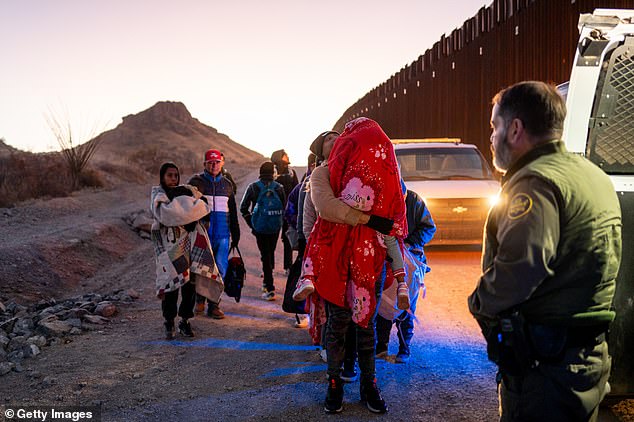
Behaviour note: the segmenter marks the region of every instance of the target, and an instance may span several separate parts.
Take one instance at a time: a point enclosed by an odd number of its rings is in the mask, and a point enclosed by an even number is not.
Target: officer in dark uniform
[[[560,139],[566,111],[564,101],[553,87],[540,82],[522,82],[501,91],[493,99],[491,142],[495,166],[503,173],[501,201],[490,211],[486,226],[482,263],[483,273],[468,301],[469,309],[483,329],[490,359],[497,363],[501,417],[501,421],[596,421],[600,401],[609,391],[608,379],[610,363],[605,336],[615,314],[611,306],[621,255],[621,215],[617,197],[610,179],[596,166],[581,156],[569,153]]]

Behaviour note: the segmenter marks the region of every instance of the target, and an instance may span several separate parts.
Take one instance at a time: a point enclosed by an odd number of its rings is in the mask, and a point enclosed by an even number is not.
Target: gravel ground
[[[129,305],[123,305],[109,324],[69,339],[68,343],[45,347],[39,356],[23,361],[24,372],[0,376],[0,405],[100,405],[104,421],[252,421],[324,421],[323,402],[326,387],[325,368],[305,329],[293,328],[294,317],[281,311],[281,298],[274,302],[260,300],[260,264],[254,237],[243,228],[241,250],[247,266],[247,281],[240,304],[224,297],[222,307],[228,316],[221,321],[198,316],[191,322],[197,334],[192,340],[180,337],[171,342],[163,341],[160,302],[153,297],[154,267],[151,243],[135,235],[122,220],[126,214],[147,208],[149,186],[133,186],[117,191],[83,192],[69,198],[30,202],[7,212],[0,211],[0,227],[7,240],[0,250],[0,301],[6,303],[13,298],[24,304],[48,297],[63,298],[86,292],[105,292],[120,288],[134,288],[142,297]],[[390,359],[376,361],[379,384],[390,409],[388,415],[375,416],[359,403],[359,382],[345,386],[344,412],[336,417],[340,421],[380,420],[409,421],[496,421],[495,367],[486,359],[485,346],[477,326],[467,311],[466,300],[479,274],[479,250],[430,250],[429,260],[433,270],[427,277],[427,298],[419,298],[412,359],[407,365],[393,364]],[[605,408],[600,419],[634,421],[632,400],[617,400],[612,405],[620,420]],[[280,295],[286,281],[279,268],[275,275],[275,284]],[[389,351],[395,354],[398,342],[393,332]],[[281,262],[279,242],[277,262]]]

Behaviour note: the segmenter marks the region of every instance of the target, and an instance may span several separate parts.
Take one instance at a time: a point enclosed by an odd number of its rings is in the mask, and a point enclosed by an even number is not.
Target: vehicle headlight
[[[495,206],[499,201],[500,197],[499,194],[495,194],[488,197],[488,202],[490,206],[491,207]]]

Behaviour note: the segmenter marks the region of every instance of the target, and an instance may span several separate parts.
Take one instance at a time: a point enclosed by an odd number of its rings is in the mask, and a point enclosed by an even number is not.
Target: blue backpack
[[[253,209],[251,221],[254,231],[261,234],[273,234],[281,231],[284,210],[284,206],[279,196],[275,191],[274,187],[278,183],[272,182],[265,186],[260,180],[256,183],[260,191],[255,205]]]

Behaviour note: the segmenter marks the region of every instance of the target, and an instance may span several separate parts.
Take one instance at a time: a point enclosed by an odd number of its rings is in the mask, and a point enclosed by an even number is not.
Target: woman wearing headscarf
[[[215,262],[207,232],[199,220],[210,212],[209,207],[197,188],[187,185],[180,185],[180,175],[177,165],[167,162],[160,167],[160,185],[152,187],[150,208],[154,218],[151,233],[156,259],[156,295],[161,299],[166,339],[173,340],[174,320],[177,314],[182,318],[177,328],[181,334],[188,337],[194,336],[189,320],[193,315],[196,292],[212,300],[217,300],[222,292],[222,279]],[[177,310],[178,292],[181,291],[181,302]]]

